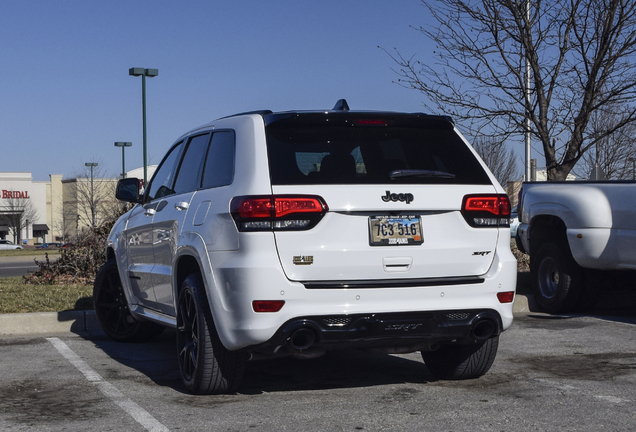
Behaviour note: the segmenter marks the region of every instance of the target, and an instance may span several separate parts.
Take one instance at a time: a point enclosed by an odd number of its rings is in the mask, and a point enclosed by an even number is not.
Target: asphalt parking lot
[[[98,332],[77,334],[69,333],[22,336],[5,336],[0,339],[0,430],[77,431],[81,430],[178,431],[218,430],[223,431],[272,430],[297,431],[395,431],[513,431],[632,431],[636,429],[636,310],[619,305],[604,315],[556,316],[533,313],[518,314],[511,329],[502,335],[498,356],[491,371],[481,379],[466,381],[437,381],[430,375],[418,354],[398,355],[373,355],[357,351],[332,352],[318,359],[301,361],[289,358],[249,363],[244,383],[236,395],[194,396],[185,393],[181,384],[175,352],[173,332],[166,332],[155,342],[144,344],[118,344],[110,341]]]

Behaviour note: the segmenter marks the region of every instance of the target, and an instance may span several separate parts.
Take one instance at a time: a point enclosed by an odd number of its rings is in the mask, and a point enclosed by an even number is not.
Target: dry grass
[[[79,310],[92,309],[92,285],[35,285],[25,284],[23,277],[15,277],[11,278],[0,278],[0,313],[46,312],[57,312],[67,310]]]

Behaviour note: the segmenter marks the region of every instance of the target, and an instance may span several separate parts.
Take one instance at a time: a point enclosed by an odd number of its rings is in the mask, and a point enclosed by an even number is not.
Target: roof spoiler
[[[349,111],[350,109],[346,100],[345,99],[342,99],[338,100],[332,110],[335,111]]]

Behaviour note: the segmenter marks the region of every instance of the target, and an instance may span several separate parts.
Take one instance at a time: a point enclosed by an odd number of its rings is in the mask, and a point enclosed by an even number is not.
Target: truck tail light
[[[511,205],[507,194],[489,194],[487,195],[468,195],[464,196],[461,213],[469,225],[473,227],[510,227]]]
[[[239,231],[306,230],[313,228],[322,218],[328,210],[328,206],[321,197],[308,195],[261,195],[259,196],[242,196],[233,198],[230,205],[231,213]]]

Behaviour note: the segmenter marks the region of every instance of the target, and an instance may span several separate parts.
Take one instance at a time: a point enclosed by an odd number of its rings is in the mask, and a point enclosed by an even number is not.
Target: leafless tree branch
[[[549,180],[563,180],[586,152],[604,137],[589,124],[594,113],[610,107],[622,106],[621,110],[615,113],[613,127],[605,130],[606,138],[636,122],[636,2],[628,0],[438,0],[423,2],[436,24],[415,29],[436,44],[432,60],[426,61],[404,56],[396,49],[387,52],[397,65],[397,84],[422,92],[433,110],[455,116],[474,137],[485,131],[497,139],[525,132],[525,119],[530,118],[532,138],[542,144]],[[525,63],[529,63],[531,80],[530,97],[526,96]],[[529,1],[530,15],[525,13]]]

